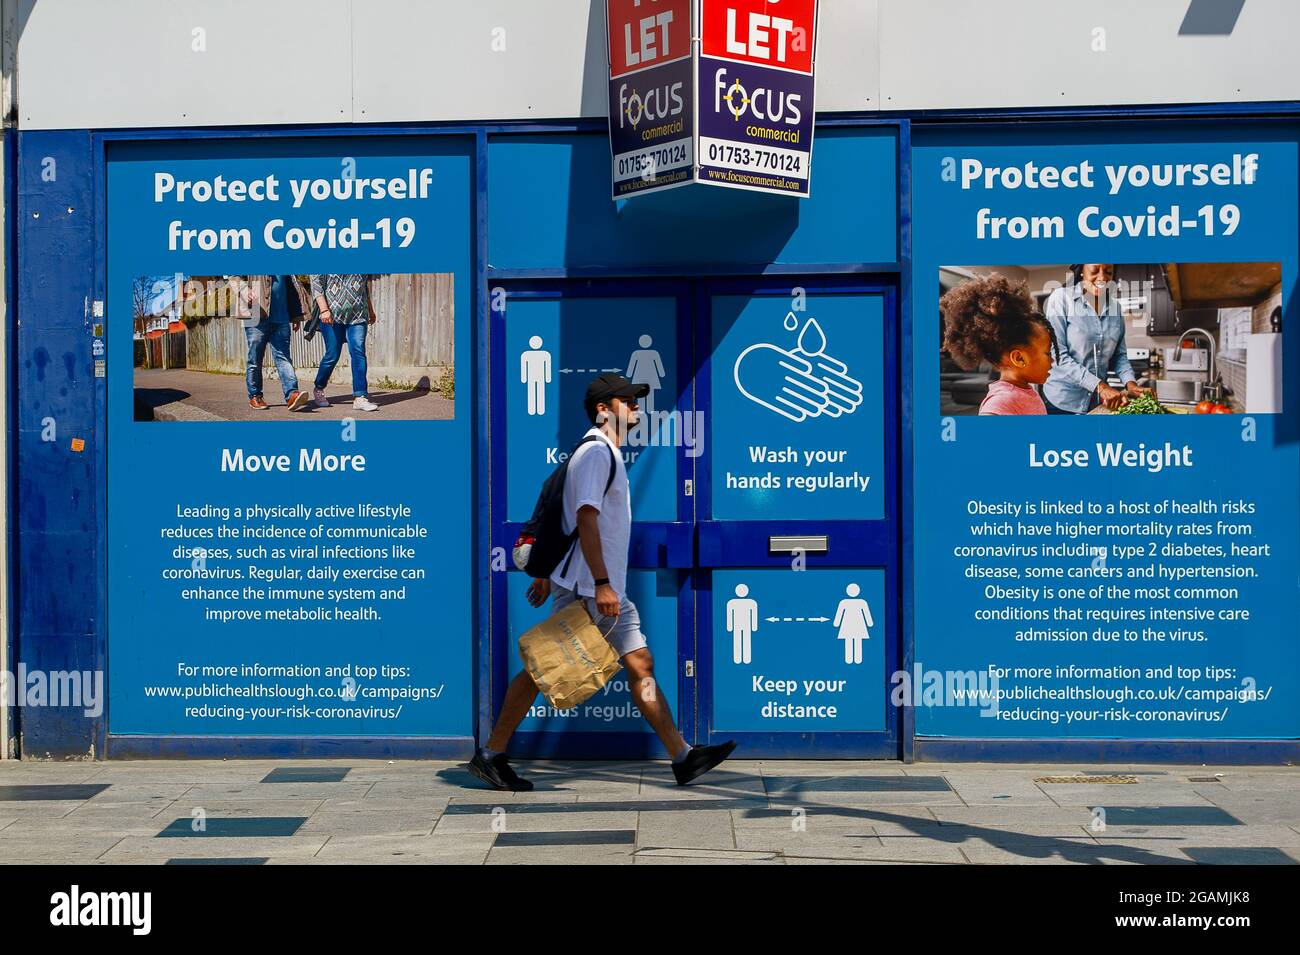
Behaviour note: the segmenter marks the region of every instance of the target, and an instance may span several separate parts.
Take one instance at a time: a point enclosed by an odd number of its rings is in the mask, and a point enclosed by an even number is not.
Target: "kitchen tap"
[[[1187,337],[1199,334],[1204,337],[1208,344],[1209,356],[1207,375],[1207,387],[1213,389],[1217,381],[1216,354],[1216,345],[1214,337],[1206,330],[1197,327],[1191,329],[1179,336],[1178,343],[1174,351],[1174,361],[1181,359],[1183,340]]]

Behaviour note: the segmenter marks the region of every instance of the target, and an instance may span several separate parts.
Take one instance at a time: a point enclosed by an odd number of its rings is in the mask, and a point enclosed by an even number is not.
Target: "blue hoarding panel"
[[[641,402],[642,424],[629,434],[628,446],[622,449],[638,521],[673,521],[677,514],[675,489],[676,439],[684,424],[679,406],[680,377],[677,367],[677,301],[672,297],[618,298],[511,299],[506,312],[507,393],[499,399],[506,402],[507,489],[506,520],[526,521],[531,515],[541,484],[592,426],[583,407],[588,382],[603,374],[620,374],[651,389]]]
[[[711,304],[712,335],[711,380],[712,517],[716,520],[864,520],[884,518],[883,304],[880,295],[810,295],[800,298],[795,311],[788,296],[715,296]]]
[[[882,731],[885,727],[886,648],[887,640],[884,571],[877,569],[831,570],[745,569],[713,571],[712,598],[713,732],[801,733]]]
[[[108,154],[108,354],[109,372],[110,732],[129,735],[355,737],[466,736],[472,731],[472,650],[474,473],[472,466],[473,224],[472,139],[433,137],[147,142],[114,144]],[[370,329],[372,374],[361,385],[397,396],[377,412],[286,411],[271,357],[264,358],[264,389],[273,408],[248,421],[244,374],[218,374],[214,355],[195,352],[198,342],[221,346],[213,327],[228,330],[239,373],[254,322],[228,316],[189,322],[185,355],[168,357],[174,392],[228,392],[229,404],[187,420],[148,420],[138,405],[154,399],[141,361],[150,339],[140,331],[157,320],[178,336],[187,314],[154,316],[132,299],[142,277],[164,286],[173,275],[236,297],[249,277],[322,275],[326,269],[353,268],[353,273],[330,273],[332,307]],[[372,370],[410,351],[381,352],[402,321],[416,341],[446,335],[457,397],[438,399],[387,385]],[[287,333],[301,388],[310,390],[320,360],[297,329]],[[345,280],[368,280],[375,324],[349,305]],[[331,380],[351,391],[348,368],[339,367]],[[401,404],[418,397],[426,410],[408,414]],[[277,314],[277,283],[268,283],[271,316]],[[423,278],[383,285],[388,276]],[[447,308],[432,318],[435,299]]]
[[[827,128],[817,131],[817,184],[809,199],[689,186],[615,202],[593,184],[608,181],[610,157],[606,134],[502,135],[490,140],[489,264],[497,269],[543,269],[593,267],[611,270],[683,265],[693,272],[709,265],[753,265],[814,263],[893,262],[898,259],[897,196],[897,129],[885,126],[848,129]]]
[[[26,706],[20,717],[21,744],[26,754],[81,758],[95,751],[103,716],[100,597],[104,579],[98,531],[104,517],[97,506],[94,476],[102,462],[102,435],[97,426],[97,385],[91,348],[89,301],[93,298],[95,237],[91,139],[85,131],[18,133],[17,224],[16,290],[22,308],[13,355],[16,486],[12,504],[21,559],[14,560],[16,621],[13,689],[41,705]],[[58,673],[72,674],[85,689],[79,706],[53,705],[47,678]],[[22,679],[23,670],[35,677],[34,683]]]
[[[930,130],[916,133],[913,165],[915,392],[915,684],[970,680],[995,694],[996,706],[917,688],[917,735],[995,739],[1278,739],[1300,736],[1300,649],[1296,642],[1300,386],[1300,335],[1282,335],[1283,403],[1281,413],[1239,413],[1261,399],[1267,369],[1251,365],[1252,339],[1272,338],[1269,320],[1274,304],[1290,314],[1298,275],[1296,127],[1242,124],[1219,126],[1054,126],[1023,130]],[[1095,368],[1122,388],[1137,345],[1172,362],[1186,325],[1156,325],[1151,304],[1167,296],[1177,308],[1201,302],[1225,377],[1234,361],[1247,370],[1228,397],[1238,414],[974,414],[990,366],[962,375],[940,352],[940,289],[989,280],[993,271],[1026,282],[1064,332],[1042,387],[1064,403],[1077,394],[1085,411],[1092,382],[1078,368]],[[1121,286],[1071,312],[1057,309],[1068,264],[1090,262],[1117,266]],[[1153,281],[1125,287],[1125,264],[1148,265]],[[1209,370],[1179,371],[1176,365],[1139,374],[1203,380]],[[989,358],[1012,378],[1018,373],[1005,348]],[[967,335],[973,316],[953,310],[948,325]],[[1080,387],[1053,390],[1071,373]],[[986,317],[1005,298],[985,299]]]

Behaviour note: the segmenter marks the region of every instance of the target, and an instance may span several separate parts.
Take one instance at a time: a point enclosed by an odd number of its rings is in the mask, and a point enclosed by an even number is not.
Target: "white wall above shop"
[[[1300,3],[1291,0],[998,0],[881,0],[879,20],[883,109],[900,110],[1252,102],[1300,99],[1300,60],[1294,50],[1300,32]]]
[[[18,122],[26,129],[598,118],[605,116],[603,0],[26,0],[16,0]],[[1300,32],[1300,5],[1293,0],[1246,0],[1227,33],[1221,8],[1236,8],[1238,0],[979,0],[822,0],[817,65],[818,112],[1300,100],[1300,61],[1287,46]],[[1211,12],[1189,19],[1219,31],[1216,35],[1179,35],[1192,5]]]

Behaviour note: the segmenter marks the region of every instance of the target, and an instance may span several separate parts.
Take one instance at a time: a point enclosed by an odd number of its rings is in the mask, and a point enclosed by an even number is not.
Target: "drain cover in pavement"
[[[1080,775],[1076,776],[1051,776],[1039,777],[1033,780],[1037,783],[1056,784],[1135,784],[1139,781],[1134,776],[1126,775],[1103,775],[1089,776]]]

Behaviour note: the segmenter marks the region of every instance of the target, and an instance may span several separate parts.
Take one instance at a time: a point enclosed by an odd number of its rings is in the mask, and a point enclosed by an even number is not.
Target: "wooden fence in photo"
[[[442,375],[454,367],[454,331],[453,278],[452,273],[389,274],[372,279],[371,289],[377,320],[368,331],[366,351],[369,377],[374,381],[384,378],[412,384],[426,376],[435,387]],[[244,323],[237,318],[200,318],[187,326],[184,365],[192,370],[244,373],[247,350]],[[296,369],[318,368],[326,349],[321,333],[306,341],[301,328],[291,336],[291,357]],[[334,375],[344,381],[350,362],[345,346]],[[269,354],[264,359],[265,371],[274,376],[274,364]]]

